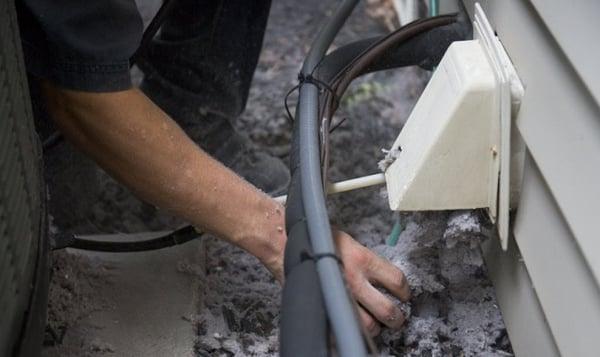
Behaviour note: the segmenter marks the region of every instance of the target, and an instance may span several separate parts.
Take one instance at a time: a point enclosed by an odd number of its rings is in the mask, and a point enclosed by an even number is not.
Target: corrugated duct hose
[[[325,57],[326,51],[356,4],[357,0],[347,0],[342,2],[316,38],[303,65],[299,78],[299,97],[296,109],[290,166],[292,178],[288,193],[286,213],[286,226],[288,237],[284,261],[285,274],[280,333],[280,354],[285,357],[294,356],[328,356],[333,349],[329,344],[329,327],[333,333],[336,353],[342,356],[367,356],[367,337],[362,331],[358,321],[354,302],[346,288],[343,278],[341,262],[337,256],[325,204],[324,179],[327,166],[327,136],[330,130],[331,120],[341,97],[353,78],[369,72],[411,65],[419,65],[429,69],[437,64],[452,41],[467,39],[470,35],[470,27],[464,16],[459,17],[455,15],[441,16],[416,21],[388,35],[359,41],[339,48]]]

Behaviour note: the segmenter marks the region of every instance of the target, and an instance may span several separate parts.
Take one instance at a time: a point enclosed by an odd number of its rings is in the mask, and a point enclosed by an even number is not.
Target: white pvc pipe
[[[381,173],[371,175],[355,178],[329,184],[327,190],[327,194],[341,193],[367,187],[384,184],[385,182],[385,175]],[[285,204],[288,195],[283,195],[274,198],[278,203]]]

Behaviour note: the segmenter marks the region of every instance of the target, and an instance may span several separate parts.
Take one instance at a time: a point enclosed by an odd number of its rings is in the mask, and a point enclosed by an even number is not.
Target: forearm
[[[96,160],[99,165],[143,199],[161,208],[166,209],[188,220],[194,224],[247,250],[269,265],[268,260],[281,255],[285,240],[283,212],[282,207],[205,153],[163,112],[137,89],[114,93],[86,93],[63,90],[45,84],[44,89],[49,109],[57,124],[69,141]]]

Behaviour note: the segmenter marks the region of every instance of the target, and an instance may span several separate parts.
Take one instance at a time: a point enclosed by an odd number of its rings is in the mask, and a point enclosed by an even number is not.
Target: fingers
[[[381,327],[379,323],[363,308],[359,306],[358,309],[358,314],[363,326],[369,335],[369,336],[374,337],[378,335],[381,331]]]
[[[365,309],[380,322],[391,328],[396,329],[400,328],[404,322],[405,319],[403,314],[399,307],[370,284],[365,281],[355,293],[356,298]]]
[[[377,283],[404,302],[408,301],[410,298],[410,288],[405,276],[402,271],[384,259],[377,257],[372,263],[367,274],[373,281]]]
[[[371,334],[375,335],[379,333],[380,327],[378,321],[391,328],[397,329],[401,327],[405,320],[403,313],[396,304],[373,286],[371,282],[376,283],[403,301],[408,301],[410,297],[410,290],[404,274],[397,268],[385,260],[377,256],[343,232],[337,231],[334,236],[341,256],[344,262],[344,268],[347,281],[357,300],[364,309],[359,308],[359,315],[364,325]]]

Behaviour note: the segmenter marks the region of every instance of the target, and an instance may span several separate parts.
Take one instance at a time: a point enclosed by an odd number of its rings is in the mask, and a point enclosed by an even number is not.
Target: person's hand
[[[410,290],[406,279],[401,270],[363,246],[346,233],[338,230],[333,230],[333,237],[344,265],[345,276],[350,289],[359,304],[359,315],[364,327],[373,336],[379,333],[382,325],[396,329],[401,327],[405,319],[404,315],[398,306],[375,287],[376,286],[386,289],[390,293],[406,303],[410,298]],[[277,205],[271,211],[278,213],[268,216],[271,223],[258,225],[262,229],[267,229],[266,233],[256,235],[270,237],[262,241],[269,243],[265,245],[257,244],[261,240],[253,239],[247,240],[253,243],[248,250],[260,260],[280,283],[284,283],[283,264],[284,250],[286,238],[285,233],[280,227],[284,226],[283,208]]]
[[[344,264],[344,269],[347,282],[354,296],[360,305],[359,314],[363,325],[372,336],[379,334],[382,324],[390,328],[397,329],[401,327],[404,322],[405,318],[401,310],[396,304],[377,289],[375,285],[383,288],[406,303],[410,298],[410,291],[408,283],[402,271],[384,259],[378,256],[356,241],[347,233],[336,230],[333,236],[339,250],[340,257]]]

